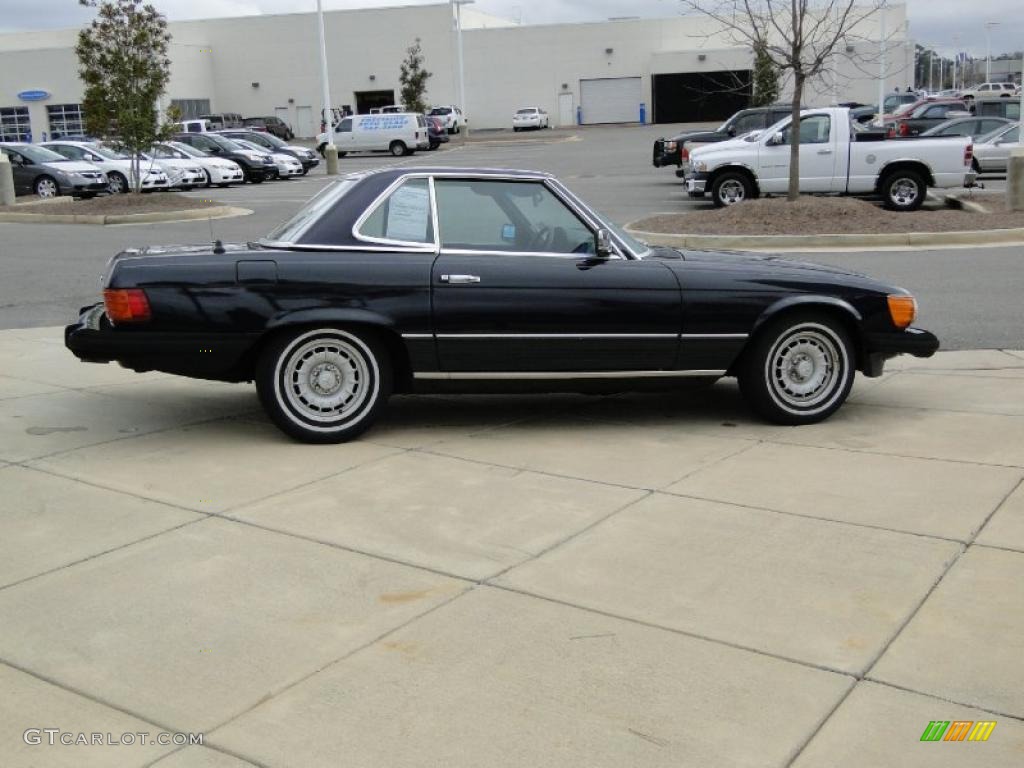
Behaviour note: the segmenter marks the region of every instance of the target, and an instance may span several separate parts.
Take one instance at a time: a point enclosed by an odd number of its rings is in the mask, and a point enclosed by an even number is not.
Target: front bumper
[[[58,187],[61,194],[73,196],[85,194],[91,194],[109,191],[109,182],[105,180],[101,180],[86,182],[81,182],[76,180],[71,183],[64,183],[58,182]]]
[[[932,333],[923,329],[911,327],[903,331],[882,333],[866,333],[864,339],[864,373],[871,378],[882,374],[885,361],[899,354],[909,354],[915,357],[926,358],[933,356],[940,346],[940,340]]]
[[[701,173],[695,173],[686,179],[686,186],[689,196],[694,197],[702,197],[706,194],[707,180],[707,174]]]

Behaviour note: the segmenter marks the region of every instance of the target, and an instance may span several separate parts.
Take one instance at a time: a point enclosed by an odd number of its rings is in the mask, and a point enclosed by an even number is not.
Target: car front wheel
[[[371,334],[332,328],[320,328],[274,339],[261,355],[256,374],[257,391],[266,413],[283,432],[299,440],[312,443],[336,443],[351,440],[369,428],[387,401],[392,389],[392,373],[388,353]]]
[[[856,365],[850,337],[840,323],[826,316],[815,313],[791,314],[771,323],[755,337],[741,362],[738,374],[740,388],[744,398],[756,413],[771,422],[788,425],[810,424],[824,420],[840,408],[848,396],[854,381]]]
[[[885,206],[891,210],[900,211],[913,211],[921,208],[927,193],[927,184],[919,172],[911,170],[891,172],[882,182],[881,189]]]
[[[35,181],[34,190],[35,194],[41,198],[51,198],[59,196],[59,188],[55,180],[48,176],[42,176]]]
[[[717,177],[712,186],[712,197],[715,207],[728,207],[754,197],[754,187],[747,175],[736,172],[726,172]]]

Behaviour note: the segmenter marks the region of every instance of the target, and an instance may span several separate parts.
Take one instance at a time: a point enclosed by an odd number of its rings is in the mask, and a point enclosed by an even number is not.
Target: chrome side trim
[[[664,370],[660,371],[603,371],[533,372],[415,372],[414,378],[424,380],[566,380],[589,379],[676,378],[694,377],[703,378],[720,377],[725,375],[726,370],[683,370],[671,371]]]
[[[724,334],[681,334],[680,339],[685,340],[740,340],[748,338],[750,334],[744,333],[728,333]]]
[[[282,250],[302,251],[371,252],[406,253],[414,253],[435,254],[436,250],[432,244],[424,244],[420,247],[404,246],[348,245],[330,245],[306,244],[265,242],[261,241],[260,244],[266,247]]]
[[[544,252],[488,250],[484,249],[479,250],[463,249],[441,248],[440,255],[496,256],[543,257],[566,259],[577,261],[597,261],[601,258],[590,254]],[[623,256],[617,254],[606,258],[608,260],[625,260]]]
[[[403,333],[401,335],[403,339],[410,340],[433,340],[434,337],[433,334],[427,333]]]
[[[606,334],[588,333],[459,333],[445,334],[435,334],[438,339],[456,340],[461,339],[477,340],[486,339],[674,339],[678,338],[678,334],[670,333],[610,333]]]

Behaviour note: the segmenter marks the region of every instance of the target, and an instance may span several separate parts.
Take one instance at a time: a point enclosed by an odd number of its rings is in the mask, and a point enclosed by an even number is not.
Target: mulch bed
[[[84,200],[75,200],[69,197],[63,197],[52,200],[44,201],[34,198],[22,198],[27,201],[35,199],[35,202],[20,202],[13,206],[0,206],[2,212],[54,214],[84,214],[111,215],[190,210],[214,207],[220,204],[208,199],[189,197],[170,192],[156,192],[143,194],[106,195]]]
[[[728,208],[649,217],[630,225],[633,230],[669,234],[757,235],[872,234],[906,232],[939,232],[1017,228],[1024,227],[1024,212],[1009,212],[1001,200],[975,198],[989,209],[991,213],[980,213],[949,209],[894,213],[864,200],[838,197],[803,197],[792,204],[783,198],[765,198],[748,201]]]

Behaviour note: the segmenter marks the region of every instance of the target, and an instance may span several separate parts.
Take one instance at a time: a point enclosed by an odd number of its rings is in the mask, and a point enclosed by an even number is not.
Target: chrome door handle
[[[817,154],[822,155],[827,155],[832,154],[832,150],[828,149],[820,149],[822,150],[818,150]]]
[[[443,283],[455,285],[456,284],[471,284],[480,283],[481,280],[479,276],[464,274],[453,274],[451,275],[445,274],[440,276],[440,281]]]

